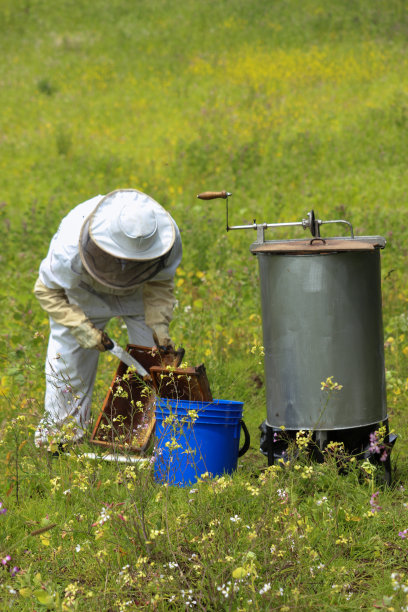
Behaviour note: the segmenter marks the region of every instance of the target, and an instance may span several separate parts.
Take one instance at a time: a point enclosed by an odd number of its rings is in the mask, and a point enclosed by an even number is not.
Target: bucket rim
[[[235,406],[244,407],[244,402],[233,400],[213,399],[212,401],[176,399],[170,398],[162,398],[156,397],[155,403],[161,407],[165,406],[170,405],[182,406],[188,404],[188,405],[213,407],[213,409],[218,410],[218,407],[223,405],[228,406]]]
[[[222,417],[214,417],[214,419],[208,418],[202,417],[204,418],[199,418],[192,424],[193,426],[197,424],[201,425],[207,423],[216,425],[220,424],[233,425],[240,424],[242,420],[242,416],[238,416],[229,419]],[[162,418],[156,418],[156,422],[161,424],[166,420]],[[167,424],[170,426],[172,424]],[[188,423],[185,424],[188,425]]]

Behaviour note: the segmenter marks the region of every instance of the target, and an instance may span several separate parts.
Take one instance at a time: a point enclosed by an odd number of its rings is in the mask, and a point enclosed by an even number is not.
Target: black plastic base
[[[351,455],[363,460],[369,459],[371,463],[383,466],[386,484],[391,484],[391,463],[390,454],[397,438],[395,434],[389,434],[388,419],[380,423],[362,427],[314,432],[312,437],[313,443],[310,447],[310,455],[316,462],[324,462],[323,452],[330,442],[342,442],[347,455]],[[267,426],[265,420],[259,427],[261,432],[260,451],[268,458],[268,466],[275,465],[279,460],[288,461],[288,448],[296,439],[296,435],[299,430],[283,430]],[[373,442],[373,435],[381,425],[386,426],[386,434],[383,443],[376,446]]]

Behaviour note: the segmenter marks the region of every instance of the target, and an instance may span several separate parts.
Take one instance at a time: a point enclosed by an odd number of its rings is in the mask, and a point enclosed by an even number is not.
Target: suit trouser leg
[[[38,427],[35,436],[36,446],[46,443],[49,435],[58,432],[64,424],[75,421],[74,435],[74,440],[80,439],[84,434],[90,420],[91,401],[96,375],[99,353],[98,349],[83,349],[67,328],[50,320],[50,334],[45,369],[46,380],[45,401],[45,414]],[[100,329],[104,328],[109,319],[93,319],[94,325]]]
[[[90,422],[92,394],[95,382],[99,355],[99,351],[95,349],[82,349],[67,328],[50,320],[50,335],[45,368],[46,378],[45,405],[45,414],[38,427],[35,436],[35,442],[37,446],[47,443],[48,436],[60,431],[65,424],[74,422],[74,441],[82,438]],[[126,324],[130,343],[147,346],[153,346],[154,342],[151,330],[146,324],[143,317],[127,315],[122,317]],[[110,318],[91,318],[93,324],[99,329],[104,329]]]

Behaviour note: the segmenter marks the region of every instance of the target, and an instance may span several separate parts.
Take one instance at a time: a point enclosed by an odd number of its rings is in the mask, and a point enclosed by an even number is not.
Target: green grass
[[[8,512],[0,515],[0,558],[12,557],[0,572],[0,599],[3,608],[77,610],[173,609],[232,610],[306,610],[405,609],[407,540],[397,535],[407,528],[407,428],[406,424],[408,333],[405,311],[408,299],[406,261],[408,251],[406,174],[408,110],[407,53],[408,13],[406,3],[398,0],[320,1],[219,0],[172,2],[168,0],[105,0],[85,1],[3,0],[0,4],[0,224],[1,231],[0,334],[1,373],[0,378],[0,500]],[[61,217],[80,201],[123,186],[145,190],[170,210],[182,230],[184,258],[176,280],[178,302],[171,333],[191,364],[205,363],[214,396],[243,401],[253,444],[233,477],[197,484],[197,492],[161,487],[152,480],[151,470],[130,472],[125,466],[86,464],[79,454],[92,448],[86,444],[55,461],[33,449],[33,428],[41,415],[44,388],[43,369],[49,323],[32,294],[38,268]],[[382,254],[382,280],[390,425],[399,435],[393,454],[394,483],[391,489],[378,488],[372,475],[357,465],[340,478],[332,459],[321,465],[310,464],[303,455],[295,465],[258,477],[267,460],[259,453],[259,425],[266,413],[262,362],[251,348],[262,343],[257,262],[248,249],[255,236],[252,232],[225,232],[225,209],[222,201],[200,202],[195,195],[207,189],[230,190],[230,223],[300,221],[312,207],[322,219],[346,218],[359,234],[385,235],[388,244]],[[102,354],[94,400],[96,417],[117,366]],[[118,321],[111,322],[110,332],[123,344],[127,341]],[[98,516],[107,503],[111,516],[98,532]],[[304,237],[302,229],[267,234]],[[16,565],[22,570],[13,577],[8,570]],[[370,498],[382,508],[373,513]]]

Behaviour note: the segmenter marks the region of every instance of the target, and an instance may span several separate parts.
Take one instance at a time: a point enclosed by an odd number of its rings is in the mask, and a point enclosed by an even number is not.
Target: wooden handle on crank
[[[205,192],[202,193],[197,195],[197,198],[204,200],[208,200],[220,198],[226,199],[231,194],[224,190],[225,191],[215,192],[211,191]]]

